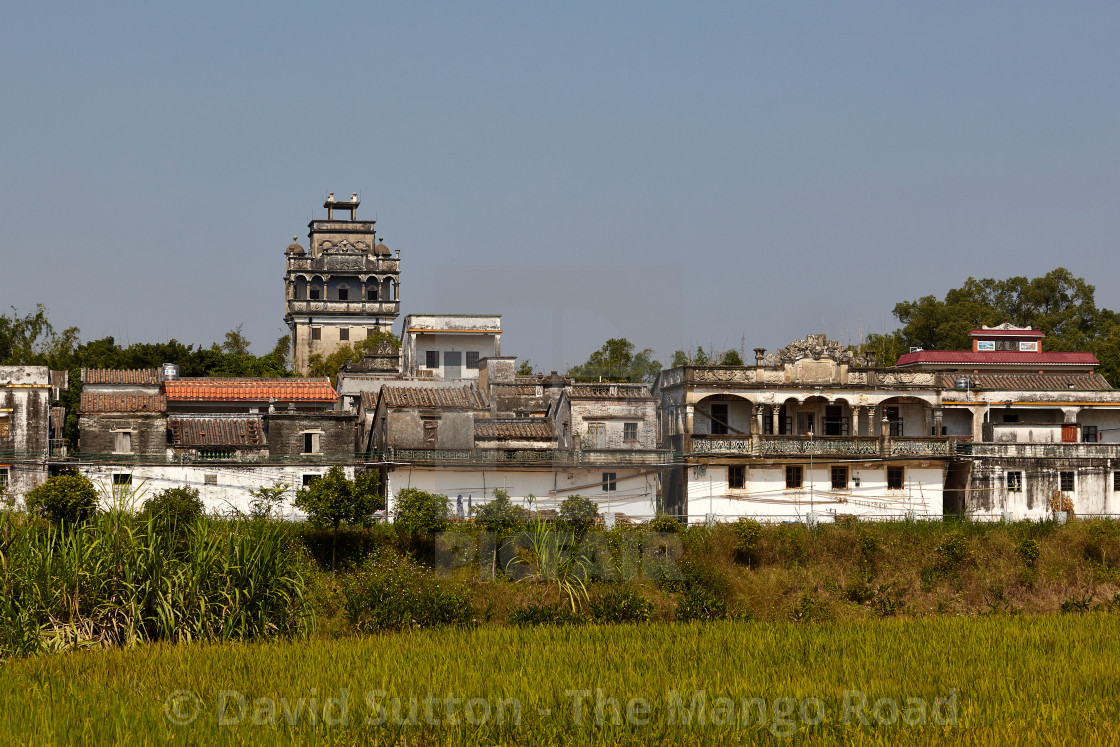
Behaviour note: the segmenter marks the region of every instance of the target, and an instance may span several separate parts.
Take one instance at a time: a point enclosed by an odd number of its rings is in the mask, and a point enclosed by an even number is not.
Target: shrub
[[[448,524],[449,502],[448,496],[430,493],[414,488],[409,488],[400,491],[397,496],[397,503],[394,512],[394,523],[399,536],[408,544],[412,545],[418,542],[431,542],[435,534],[445,530]]]
[[[204,505],[199,496],[199,490],[185,486],[165,489],[145,502],[140,513],[140,518],[145,521],[150,521],[160,531],[176,534],[181,533],[204,514]]]
[[[454,585],[441,583],[433,579],[414,563],[405,559],[384,557],[376,561],[369,562],[349,578],[343,589],[344,609],[347,619],[361,632],[395,631],[452,625],[463,626],[474,624],[473,609],[467,597]]]
[[[727,618],[727,608],[726,601],[706,587],[697,584],[688,586],[679,596],[676,617],[677,621],[705,621],[723,619]]]
[[[643,622],[649,621],[653,613],[654,607],[650,602],[632,589],[609,592],[591,603],[590,612],[592,619],[600,623],[620,623]]]
[[[510,624],[522,627],[528,627],[544,625],[564,625],[579,624],[583,622],[582,618],[570,611],[555,604],[531,604],[527,607],[515,610],[510,615]]]
[[[675,534],[680,533],[682,526],[680,521],[676,518],[668,514],[660,513],[653,519],[648,522],[647,527],[652,532],[667,534]]]
[[[516,532],[524,523],[528,517],[528,511],[512,504],[506,491],[495,488],[493,501],[477,507],[472,507],[472,514],[475,521],[486,531],[494,533],[499,540]]]
[[[729,526],[734,539],[734,550],[736,559],[750,564],[759,562],[759,546],[763,530],[762,526],[758,521],[747,518],[741,518]]]
[[[74,474],[61,474],[50,477],[42,484],[26,494],[25,501],[29,513],[44,517],[56,524],[70,524],[87,521],[97,510],[97,492],[93,485],[85,476]]]
[[[1040,556],[1040,545],[1035,539],[1027,538],[1022,541],[1017,547],[1017,552],[1027,568],[1034,569]]]
[[[598,516],[598,505],[591,499],[576,494],[568,497],[560,505],[558,515],[559,521],[578,535],[582,535],[591,527]]]

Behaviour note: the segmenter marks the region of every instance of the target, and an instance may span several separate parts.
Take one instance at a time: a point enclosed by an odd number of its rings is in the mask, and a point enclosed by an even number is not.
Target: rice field
[[[1120,744],[1120,616],[1104,612],[1043,616],[930,617],[814,623],[735,622],[520,628],[488,626],[337,639],[174,645],[164,643],[12,659],[0,666],[0,743],[7,744],[651,744],[744,744],[786,742],[801,744]]]

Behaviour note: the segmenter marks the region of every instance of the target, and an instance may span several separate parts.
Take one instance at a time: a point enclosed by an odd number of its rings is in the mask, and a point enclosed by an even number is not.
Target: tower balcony
[[[288,314],[357,315],[399,315],[400,305],[399,301],[326,300],[288,299]]]

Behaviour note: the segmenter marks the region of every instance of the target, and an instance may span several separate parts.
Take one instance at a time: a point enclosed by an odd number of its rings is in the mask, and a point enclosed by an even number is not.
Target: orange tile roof
[[[260,401],[332,403],[338,399],[337,393],[326,378],[318,379],[285,379],[281,378],[261,379],[188,378],[165,382],[164,387],[168,402],[197,401]]]

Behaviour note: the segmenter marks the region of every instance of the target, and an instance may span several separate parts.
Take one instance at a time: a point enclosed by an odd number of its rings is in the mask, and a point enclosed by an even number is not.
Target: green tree
[[[400,338],[390,333],[378,331],[366,338],[356,342],[352,345],[346,344],[342,345],[329,355],[325,357],[320,354],[310,355],[308,367],[310,375],[316,377],[327,377],[335,384],[339,372],[348,363],[359,360],[365,355],[374,351],[382,341],[389,341],[398,351],[400,347]]]
[[[739,352],[732,349],[723,353],[720,358],[720,365],[729,366],[741,366],[745,364]]]
[[[533,369],[530,359],[526,359],[521,361],[517,369],[516,374],[519,376],[533,376]]]
[[[448,522],[450,503],[447,495],[435,494],[413,488],[408,488],[398,492],[394,514],[394,525],[402,541],[412,547],[432,543],[435,534],[446,529]]]
[[[507,492],[501,489],[494,489],[493,498],[490,502],[471,508],[472,518],[485,530],[494,533],[499,542],[505,537],[511,534],[524,524],[528,517],[528,512],[523,508],[513,505]]]
[[[61,474],[50,477],[40,485],[27,493],[25,499],[28,512],[35,515],[44,517],[56,524],[72,524],[86,521],[96,512],[98,497],[95,487],[85,476],[74,474]]]
[[[563,500],[559,506],[558,517],[561,523],[580,536],[586,533],[599,515],[598,506],[593,500],[577,494],[573,494]]]
[[[341,466],[336,465],[330,468],[327,474],[299,490],[294,503],[298,507],[308,513],[313,523],[332,529],[332,571],[335,570],[338,531],[341,525],[369,525],[378,502],[365,490],[356,490],[353,481],[347,479]]]
[[[586,363],[571,368],[568,373],[575,380],[585,382],[603,381],[626,382],[653,382],[661,368],[661,364],[652,358],[653,350],[649,348],[635,352],[635,345],[624,338],[611,338],[600,349],[592,353]]]

